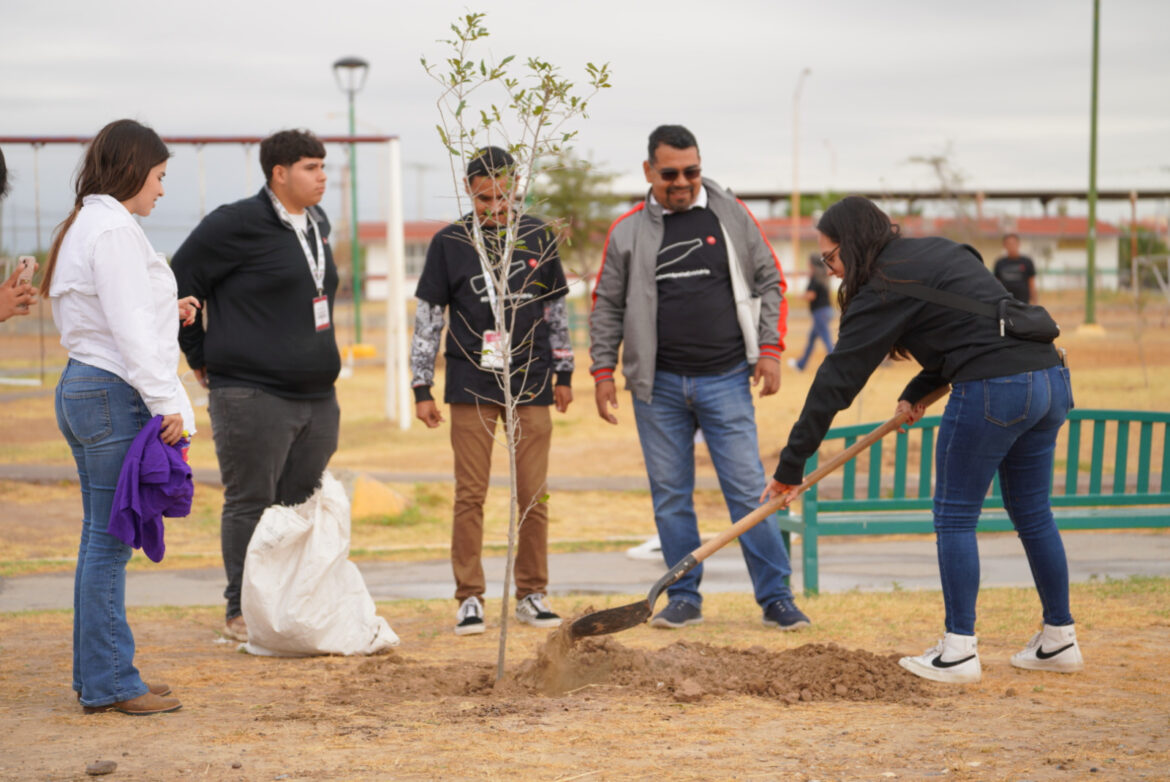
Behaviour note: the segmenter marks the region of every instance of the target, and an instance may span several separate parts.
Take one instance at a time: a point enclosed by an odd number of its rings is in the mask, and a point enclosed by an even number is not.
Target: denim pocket
[[[985,409],[983,414],[988,422],[1005,427],[1014,425],[1026,419],[1029,413],[1032,387],[1032,372],[1016,375],[982,380],[983,385]]]
[[[74,437],[84,445],[92,445],[110,436],[113,432],[108,393],[105,389],[62,393],[62,408],[66,422]]]

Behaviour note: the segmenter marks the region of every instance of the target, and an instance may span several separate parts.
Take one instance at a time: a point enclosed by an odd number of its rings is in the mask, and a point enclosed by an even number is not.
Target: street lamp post
[[[356,146],[351,140],[349,147],[351,202],[351,263],[353,282],[355,342],[360,344],[362,340],[361,306],[362,294],[362,273],[359,248],[357,184],[356,169]],[[364,87],[370,65],[366,60],[356,57],[344,57],[335,61],[332,66],[335,79],[340,89],[347,94],[348,100],[349,135],[352,139],[355,135],[355,94]]]
[[[790,204],[790,219],[791,243],[793,254],[794,272],[800,272],[800,221],[801,217],[800,194],[798,171],[799,145],[799,102],[802,89],[805,78],[811,74],[811,69],[806,67],[800,72],[794,93],[793,102],[793,148],[792,169],[793,183]]]

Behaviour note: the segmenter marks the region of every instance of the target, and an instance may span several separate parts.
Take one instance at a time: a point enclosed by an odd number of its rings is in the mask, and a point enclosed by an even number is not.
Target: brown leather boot
[[[238,615],[226,621],[224,630],[221,633],[228,638],[242,642],[248,642],[248,631],[246,623],[242,615]]]
[[[151,691],[132,699],[96,707],[84,706],[83,711],[87,714],[93,714],[114,711],[136,716],[142,716],[175,711],[182,707],[178,698],[167,697],[157,694],[152,690],[160,685],[155,685]],[[168,686],[167,692],[171,692]]]
[[[172,689],[169,684],[163,683],[157,683],[153,684],[147,683],[148,691],[154,695],[163,696],[168,696],[172,694]],[[95,707],[83,706],[83,710],[87,714],[99,713],[111,710],[112,704],[99,707]],[[81,697],[81,692],[75,692],[76,696],[79,702]]]

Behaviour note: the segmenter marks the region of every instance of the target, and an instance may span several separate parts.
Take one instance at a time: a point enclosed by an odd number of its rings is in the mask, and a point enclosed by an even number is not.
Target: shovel
[[[762,505],[687,555],[652,586],[646,599],[627,605],[591,613],[576,619],[571,626],[571,636],[576,638],[614,633],[637,626],[650,618],[657,598],[665,589],[679,580],[687,573],[721,548],[788,504],[787,496],[780,496]],[[795,491],[793,499],[893,430],[901,428],[909,416],[904,413],[893,417],[809,474]],[[949,392],[949,386],[944,385],[921,400],[926,407],[943,397]]]

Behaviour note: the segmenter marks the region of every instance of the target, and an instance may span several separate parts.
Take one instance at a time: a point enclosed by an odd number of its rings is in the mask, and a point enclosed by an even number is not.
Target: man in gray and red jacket
[[[614,376],[620,346],[626,386],[632,393],[635,419],[650,481],[656,522],[667,567],[673,566],[701,544],[693,502],[695,433],[702,430],[733,521],[753,511],[766,480],[760,459],[751,385],[765,397],[779,391],[781,354],[786,327],[785,282],[777,260],[750,211],[730,193],[702,177],[698,145],[693,135],[683,126],[660,126],[650,135],[647,161],[642,164],[650,190],[646,200],[616,221],[610,229],[596,286],[590,323],[592,370],[598,415],[613,425],[618,404]],[[796,607],[786,579],[792,570],[777,526],[766,521],[739,538],[765,624],[787,630],[810,625],[808,618]],[[669,604],[651,620],[653,626],[675,628],[702,621],[699,566],[668,588]]]

